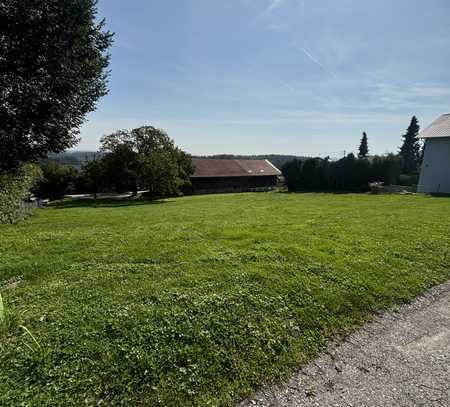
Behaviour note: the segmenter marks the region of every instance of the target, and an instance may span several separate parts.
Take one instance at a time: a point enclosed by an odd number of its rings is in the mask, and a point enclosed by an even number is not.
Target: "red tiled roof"
[[[419,138],[431,138],[446,137],[450,137],[450,114],[444,114],[437,119],[429,126],[419,134]]]
[[[195,171],[192,177],[230,177],[237,176],[235,177],[244,176],[276,176],[281,175],[281,172],[267,160],[244,160],[222,159],[200,159],[194,158],[192,159]]]

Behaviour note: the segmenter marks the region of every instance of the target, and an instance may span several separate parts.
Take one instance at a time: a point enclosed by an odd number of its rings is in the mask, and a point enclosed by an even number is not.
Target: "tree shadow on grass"
[[[166,204],[172,202],[171,200],[161,199],[150,201],[144,198],[100,198],[96,200],[92,198],[67,198],[62,200],[51,202],[48,207],[56,209],[85,208],[109,208],[134,206]]]
[[[286,194],[323,194],[342,195],[357,194],[361,195],[365,195],[370,194],[370,191],[366,190],[318,190],[311,189],[307,190],[289,191],[287,190],[283,191],[279,191],[279,193]]]

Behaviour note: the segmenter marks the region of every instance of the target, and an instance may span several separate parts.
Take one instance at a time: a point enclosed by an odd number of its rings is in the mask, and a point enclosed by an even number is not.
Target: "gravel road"
[[[340,343],[332,344],[326,352],[294,374],[288,382],[279,386],[262,386],[253,397],[240,403],[238,407],[259,406],[288,406],[292,407],[309,406],[331,407],[335,406],[374,407],[392,407],[396,406],[409,407],[450,407],[450,281],[434,288],[411,303],[400,307],[396,310],[382,314]]]

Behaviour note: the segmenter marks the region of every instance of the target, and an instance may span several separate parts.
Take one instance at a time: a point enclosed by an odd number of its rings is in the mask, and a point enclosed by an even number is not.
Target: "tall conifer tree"
[[[417,172],[419,167],[420,159],[420,142],[418,136],[420,128],[418,120],[414,115],[411,120],[410,124],[405,134],[402,136],[403,140],[403,144],[400,149],[399,153],[402,158],[403,162],[403,173],[408,174],[412,174]]]
[[[358,156],[361,158],[367,157],[368,153],[369,153],[368,142],[368,138],[366,132],[363,132],[363,136],[359,147],[359,152]]]

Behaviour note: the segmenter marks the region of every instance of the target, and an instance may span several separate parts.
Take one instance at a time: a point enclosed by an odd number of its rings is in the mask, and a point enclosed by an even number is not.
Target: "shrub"
[[[46,198],[53,200],[62,199],[64,195],[74,190],[75,183],[78,176],[77,170],[73,167],[60,164],[56,162],[50,162],[42,166],[43,177],[40,181],[37,188],[37,195],[41,198]]]
[[[30,192],[33,187],[39,180],[42,176],[41,170],[36,165],[28,164],[21,167],[20,169],[13,173],[8,173],[0,174],[0,223],[15,223],[25,218],[29,212],[30,208],[25,201],[30,196]]]
[[[382,182],[386,185],[391,185],[396,183],[400,174],[403,163],[401,157],[393,154],[389,154],[385,156],[376,156],[372,159],[371,164],[371,181],[377,181]]]
[[[418,184],[418,175],[412,174],[414,175],[405,174],[401,174],[398,179],[398,184],[404,186],[414,186]]]

